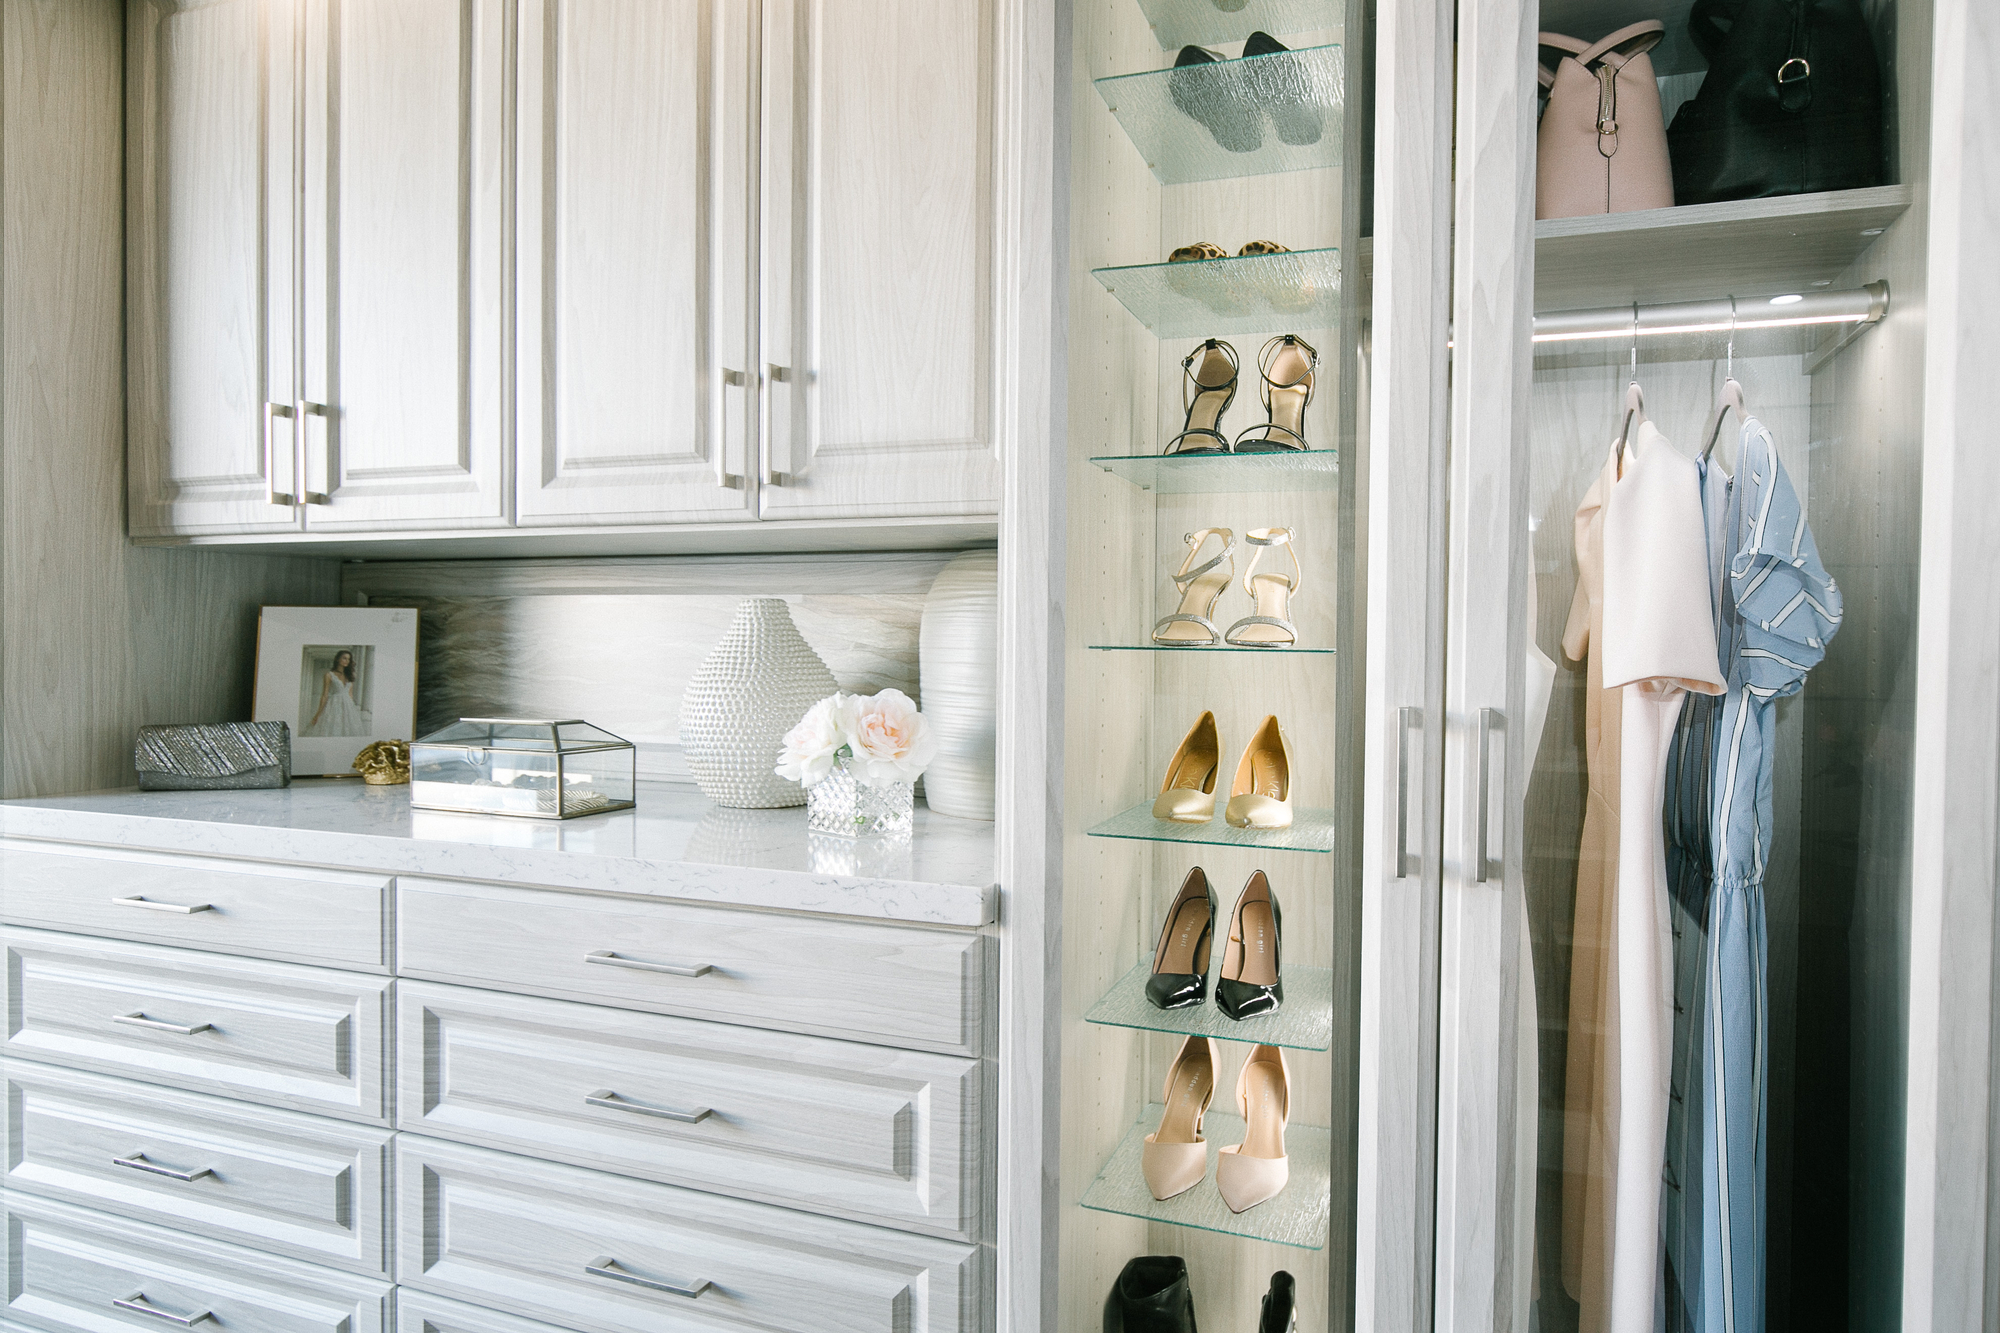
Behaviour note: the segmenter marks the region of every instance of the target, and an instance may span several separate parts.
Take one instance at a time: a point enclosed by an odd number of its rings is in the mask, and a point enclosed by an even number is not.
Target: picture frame
[[[353,765],[357,753],[378,740],[413,740],[415,729],[418,613],[417,609],[310,606],[264,606],[260,611],[253,696],[252,721],[284,721],[290,725],[293,776],[359,776]]]

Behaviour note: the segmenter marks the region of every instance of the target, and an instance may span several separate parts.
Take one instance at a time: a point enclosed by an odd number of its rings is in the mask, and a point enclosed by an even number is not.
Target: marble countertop
[[[951,818],[917,807],[913,838],[898,844],[807,833],[804,808],[741,811],[715,806],[690,785],[640,783],[636,809],[559,821],[411,810],[408,786],[374,788],[352,780],[303,779],[280,791],[146,792],[131,789],[0,802],[0,834],[120,847],[654,896],[737,905],[968,927],[995,920],[994,825]]]

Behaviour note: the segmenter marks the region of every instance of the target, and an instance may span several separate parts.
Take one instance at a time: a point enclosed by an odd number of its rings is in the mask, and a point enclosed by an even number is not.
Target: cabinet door
[[[760,321],[763,407],[760,512],[766,518],[886,518],[997,512],[1000,482],[995,403],[997,229],[993,142],[996,47],[993,0],[778,0],[766,5],[763,58]]]
[[[753,366],[748,327],[750,142],[749,89],[753,6],[698,0],[521,0],[517,141],[518,245],[517,515],[523,525],[728,521],[752,519],[755,489],[743,462]]]
[[[295,14],[291,6],[254,0],[227,0],[200,6],[134,2],[128,12],[127,122],[128,134],[129,504],[132,535],[277,531],[299,525],[292,503],[294,452],[289,419],[267,419],[277,438],[266,441],[266,400],[288,407],[295,396]]]
[[[504,518],[503,411],[505,376],[505,104],[507,41],[504,0],[307,0],[304,69],[304,444],[309,527],[319,529],[484,526]]]

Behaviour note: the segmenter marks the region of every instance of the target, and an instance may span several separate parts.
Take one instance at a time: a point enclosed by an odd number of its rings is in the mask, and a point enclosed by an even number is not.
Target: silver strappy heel
[[[1225,528],[1205,528],[1185,535],[1189,550],[1179,571],[1170,576],[1181,596],[1177,611],[1157,621],[1151,636],[1155,643],[1170,645],[1211,646],[1222,642],[1222,635],[1212,620],[1215,604],[1234,578],[1234,532]],[[1219,553],[1197,565],[1197,560],[1210,538],[1221,540],[1222,548]]]
[[[1295,646],[1298,640],[1297,629],[1289,617],[1289,603],[1302,584],[1302,573],[1289,527],[1272,527],[1249,530],[1244,536],[1244,543],[1257,548],[1244,574],[1244,588],[1253,601],[1253,613],[1234,622],[1223,636],[1226,642],[1234,646],[1253,647]],[[1289,575],[1281,571],[1258,573],[1264,550],[1283,546],[1293,566]]]

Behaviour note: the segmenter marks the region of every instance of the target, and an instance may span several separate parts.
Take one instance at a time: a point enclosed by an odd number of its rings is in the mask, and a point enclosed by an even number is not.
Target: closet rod
[[[1534,343],[1601,340],[1628,341],[1636,334],[1640,337],[1751,330],[1818,325],[1852,325],[1848,336],[1881,320],[1889,307],[1889,284],[1879,281],[1857,290],[1734,298],[1727,298],[1688,302],[1602,308],[1537,314],[1534,318]]]

